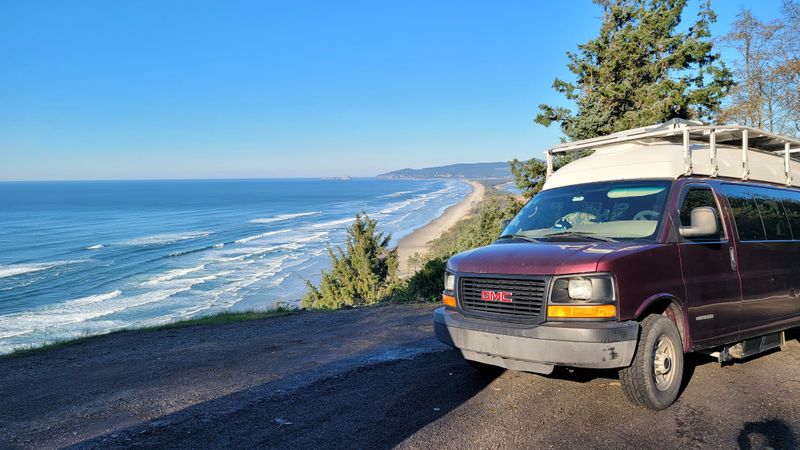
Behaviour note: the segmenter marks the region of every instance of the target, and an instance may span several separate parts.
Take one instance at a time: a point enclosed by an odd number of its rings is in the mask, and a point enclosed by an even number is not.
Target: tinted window
[[[736,226],[739,239],[743,241],[764,240],[766,236],[757,205],[751,193],[751,188],[744,186],[735,186],[729,185],[725,187],[725,192],[732,210]]]
[[[800,195],[796,193],[791,193],[783,199],[783,205],[790,224],[794,239],[800,239]]]
[[[767,240],[788,240],[792,239],[789,223],[780,200],[774,197],[765,195],[770,193],[768,189],[763,189],[756,191],[755,200],[759,210],[766,235]]]
[[[711,241],[716,240],[720,240],[724,238],[724,233],[718,208],[712,192],[709,188],[690,188],[686,193],[680,208],[680,221],[681,226],[691,226],[691,210],[698,207],[712,207],[717,213],[717,222],[718,232],[716,236],[705,236],[693,240]]]

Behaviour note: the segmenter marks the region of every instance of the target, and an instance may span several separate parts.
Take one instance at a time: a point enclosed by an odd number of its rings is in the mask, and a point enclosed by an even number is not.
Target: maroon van
[[[685,352],[706,351],[722,361],[749,356],[784,344],[783,331],[800,325],[800,192],[791,176],[797,162],[779,154],[762,140],[754,150],[754,135],[763,131],[738,127],[739,134],[683,123],[671,126],[672,134],[650,129],[650,142],[639,135],[635,144],[587,143],[596,153],[569,164],[551,175],[544,190],[527,203],[493,244],[453,256],[448,262],[443,297],[445,307],[435,310],[434,323],[437,338],[458,349],[475,367],[499,367],[549,375],[555,366],[618,369],[624,392],[633,403],[654,409],[664,409],[676,400],[681,386]],[[771,164],[785,165],[787,171],[773,171]],[[743,153],[747,176],[741,177]],[[786,178],[776,182],[775,173]]]

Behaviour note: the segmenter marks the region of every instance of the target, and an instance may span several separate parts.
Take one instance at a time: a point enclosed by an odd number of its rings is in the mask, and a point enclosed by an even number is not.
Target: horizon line
[[[310,180],[308,179],[339,181],[346,181],[345,177],[352,179],[364,179],[377,178],[379,175],[367,176],[343,176],[309,176],[287,177],[229,177],[187,178],[118,178],[96,179],[20,179],[0,180],[0,183],[36,183],[59,182],[106,182],[129,181],[228,181],[287,180]]]

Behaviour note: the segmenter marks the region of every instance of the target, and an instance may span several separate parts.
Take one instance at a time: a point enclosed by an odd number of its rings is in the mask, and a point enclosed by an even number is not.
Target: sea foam
[[[258,218],[250,220],[249,223],[260,224],[271,223],[289,220],[296,218],[305,217],[320,214],[322,211],[316,211],[312,212],[295,213],[287,214],[281,214],[277,215],[267,218]]]
[[[31,334],[40,336],[39,342],[43,342],[51,331],[58,331],[62,334],[70,327],[86,328],[91,320],[161,301],[180,293],[188,291],[194,286],[216,278],[213,276],[185,279],[165,289],[161,289],[130,296],[122,296],[120,291],[114,291],[67,301],[57,304],[40,307],[30,311],[10,314],[0,316],[0,339]]]
[[[291,229],[284,229],[280,230],[277,230],[263,233],[243,238],[233,241],[236,243],[241,244],[249,242],[266,237],[287,232],[292,231]]]
[[[124,245],[135,246],[141,246],[163,244],[167,244],[209,236],[214,233],[207,231],[196,231],[193,232],[166,233],[143,237],[130,240],[124,243]]]
[[[377,198],[394,198],[413,193],[415,191],[400,191],[380,196]]]
[[[188,268],[176,269],[167,272],[163,274],[146,281],[142,283],[142,286],[153,286],[163,282],[170,281],[176,278],[181,277],[199,271],[203,270],[205,267],[205,263],[197,266]]]
[[[65,260],[63,261],[57,261],[41,263],[21,264],[0,265],[0,278],[4,278],[9,277],[31,273],[47,270],[55,267],[84,262],[88,260]]]
[[[312,225],[312,228],[330,228],[356,221],[354,217],[349,217],[351,218],[340,219],[316,224]]]

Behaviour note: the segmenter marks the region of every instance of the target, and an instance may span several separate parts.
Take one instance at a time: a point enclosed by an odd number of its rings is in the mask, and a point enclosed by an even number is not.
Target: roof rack
[[[596,148],[630,142],[646,140],[682,141],[686,175],[691,175],[693,170],[690,141],[709,143],[712,171],[711,176],[716,176],[719,169],[717,158],[717,145],[741,146],[742,150],[742,179],[747,180],[750,174],[748,151],[759,151],[783,157],[783,167],[787,185],[791,185],[793,180],[790,168],[790,160],[800,161],[796,155],[800,152],[800,140],[772,133],[756,128],[738,125],[705,125],[700,122],[681,119],[674,119],[657,125],[622,131],[605,136],[565,143],[547,150],[547,177],[553,174],[554,155],[573,152],[576,156],[580,150]]]

